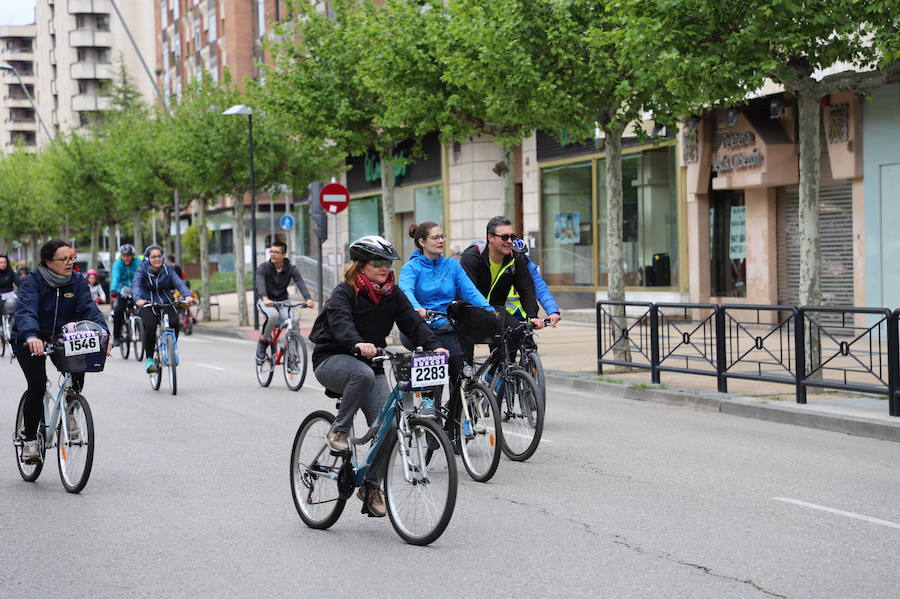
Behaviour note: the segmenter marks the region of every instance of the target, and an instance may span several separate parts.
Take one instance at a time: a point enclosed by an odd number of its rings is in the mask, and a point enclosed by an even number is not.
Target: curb
[[[258,333],[251,329],[246,330],[238,328],[228,327],[217,327],[205,325],[198,323],[194,324],[193,333],[198,334],[222,337],[235,338],[245,340],[255,341],[258,337]]]
[[[547,372],[545,376],[548,384],[579,391],[602,392],[628,399],[678,406],[688,406],[730,415],[853,435],[900,443],[900,418],[896,424],[860,416],[831,414],[811,411],[799,404],[782,405],[762,403],[758,399],[706,391],[671,389],[647,388],[637,385],[621,384],[592,380],[575,375]]]

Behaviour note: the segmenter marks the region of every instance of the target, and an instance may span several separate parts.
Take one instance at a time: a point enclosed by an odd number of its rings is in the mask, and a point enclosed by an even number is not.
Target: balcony
[[[33,50],[26,50],[19,48],[15,48],[13,49],[4,49],[0,52],[0,56],[2,56],[5,61],[35,62],[35,55]]]
[[[82,29],[69,32],[69,41],[71,47],[101,47],[108,48],[112,46],[112,34],[108,31]]]
[[[101,96],[94,94],[78,94],[72,96],[72,110],[76,112],[107,110],[110,108],[110,98],[106,96]]]
[[[35,119],[30,120],[18,119],[6,119],[4,122],[5,127],[8,131],[15,132],[37,132],[38,125]]]
[[[22,96],[11,96],[7,95],[3,97],[3,103],[5,107],[10,108],[31,108],[33,107],[30,101],[26,97]]]
[[[72,79],[81,80],[96,80],[101,79],[112,80],[114,77],[114,69],[112,64],[106,63],[75,62],[70,65],[70,74]]]
[[[68,0],[68,10],[69,14],[100,13],[111,14],[113,11],[111,4],[109,0]]]

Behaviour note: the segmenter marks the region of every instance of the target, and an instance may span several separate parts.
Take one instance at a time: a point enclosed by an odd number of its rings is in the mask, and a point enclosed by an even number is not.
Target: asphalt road
[[[290,449],[296,427],[310,410],[333,407],[313,378],[298,394],[287,390],[278,372],[269,390],[258,387],[252,367],[252,343],[197,334],[183,339],[179,396],[152,391],[138,363],[113,357],[102,374],[88,376],[85,392],[94,414],[98,439],[93,474],[81,496],[66,494],[51,461],[36,484],[24,483],[17,474],[11,441],[14,413],[25,382],[16,363],[0,362],[0,421],[7,422],[0,462],[0,597],[58,595],[105,597],[208,597],[449,596],[756,597],[897,597],[900,580],[895,558],[900,546],[900,447],[892,443],[612,397],[551,390],[545,440],[531,461],[521,464],[503,459],[496,477],[486,485],[470,481],[461,466],[457,508],[445,534],[429,548],[408,546],[394,533],[388,520],[364,518],[354,497],[330,531],[308,530],[294,511],[288,480]]]

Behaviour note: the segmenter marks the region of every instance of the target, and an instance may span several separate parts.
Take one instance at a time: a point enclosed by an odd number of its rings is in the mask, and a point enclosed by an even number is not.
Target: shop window
[[[349,238],[350,242],[367,235],[378,235],[382,234],[382,214],[381,197],[379,195],[362,198],[352,199],[348,208],[349,214]]]
[[[427,221],[431,221],[439,223],[443,223],[443,204],[442,187],[439,183],[438,185],[416,188],[414,192],[415,210],[415,222],[418,223]]]
[[[743,191],[715,191],[710,194],[709,222],[710,230],[710,243],[711,295],[717,297],[746,297],[746,247],[745,202]]]
[[[677,203],[674,148],[667,147],[622,157],[623,223],[623,257],[626,287],[677,287],[678,234]],[[608,264],[606,216],[606,188],[605,159],[599,159],[597,166],[599,213],[599,286],[608,286]]]
[[[541,221],[543,225],[541,232],[541,256],[540,265],[543,278],[551,285],[593,285],[593,223],[590,162],[541,169]]]

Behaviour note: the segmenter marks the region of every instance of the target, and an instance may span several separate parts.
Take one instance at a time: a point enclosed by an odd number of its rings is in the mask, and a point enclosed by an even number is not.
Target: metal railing
[[[597,325],[597,372],[603,374],[604,365],[650,370],[653,384],[660,384],[662,372],[716,377],[718,392],[727,392],[729,378],[789,385],[794,386],[797,403],[806,404],[808,388],[822,388],[888,396],[890,416],[900,416],[900,336],[897,331],[900,312],[873,308],[766,305],[666,303],[600,301],[596,305]]]

